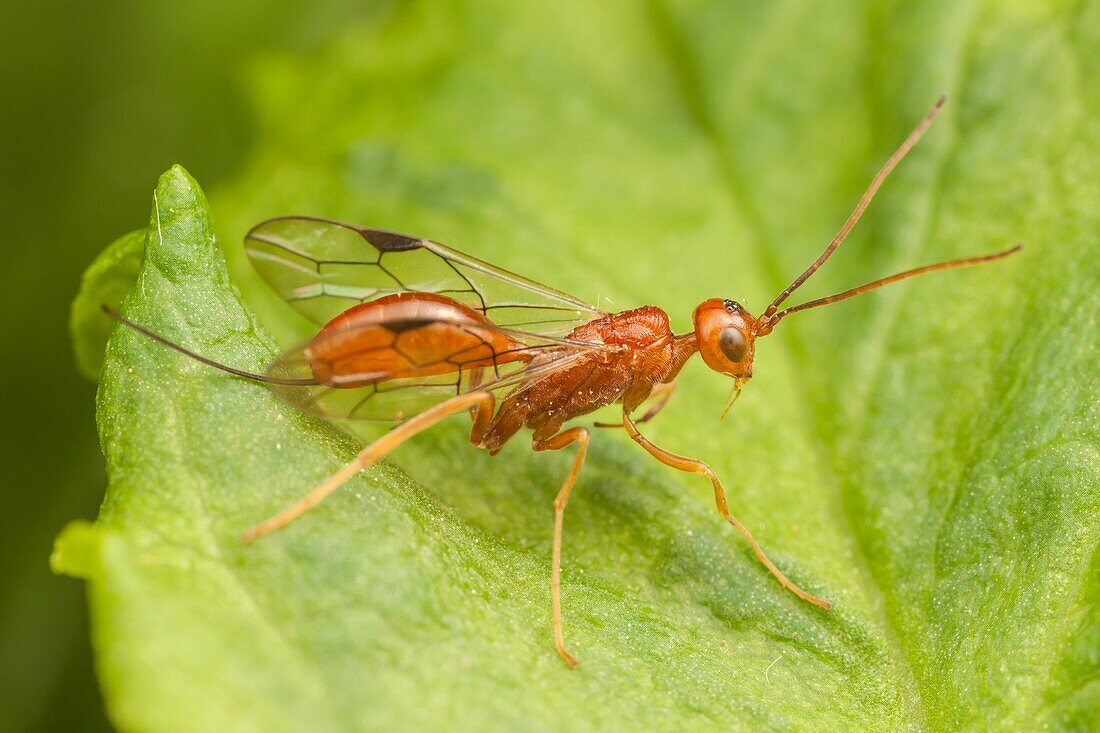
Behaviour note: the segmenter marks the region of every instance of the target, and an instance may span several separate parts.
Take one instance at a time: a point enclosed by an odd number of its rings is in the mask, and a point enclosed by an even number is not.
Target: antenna
[[[946,95],[941,95],[934,106],[877,173],[840,230],[818,258],[808,268],[780,293],[759,318],[762,333],[769,333],[775,322],[774,317],[781,304],[822,266],[843,242],[860,218],[884,181],[897,165],[917,143],[932,123],[946,100]]]

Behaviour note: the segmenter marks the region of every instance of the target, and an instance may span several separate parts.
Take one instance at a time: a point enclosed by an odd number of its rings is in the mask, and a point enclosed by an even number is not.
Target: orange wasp
[[[909,270],[830,296],[781,309],[787,298],[822,266],[844,240],[888,174],[924,134],[944,102],[942,97],[875,177],[842,228],[818,258],[756,318],[733,300],[718,298],[703,301],[693,312],[694,331],[675,335],[664,309],[650,305],[613,314],[440,244],[404,234],[308,217],[280,217],[259,224],[246,235],[246,248],[254,266],[286,301],[322,328],[308,344],[282,354],[264,374],[253,374],[211,361],[112,313],[126,324],[208,365],[266,384],[299,409],[329,419],[390,421],[398,424],[295,503],[240,536],[246,544],[282,528],[411,437],[451,415],[468,412],[472,418],[471,444],[495,454],[522,428],[532,429],[534,451],[558,450],[577,443],[575,460],[555,499],[551,580],[553,633],[557,651],[570,666],[578,664],[564,645],[560,603],[560,566],[564,512],[585,458],[590,432],[586,427],[563,427],[567,421],[613,403],[622,405],[621,427],[653,457],[671,467],[710,478],[719,513],[744,537],[761,563],[793,594],[826,610],[832,605],[791,582],[767,557],[747,529],[730,513],[720,480],[707,463],[670,452],[649,441],[638,429],[666,404],[682,366],[698,351],[708,367],[733,379],[727,411],[752,373],[756,342],[791,313],[834,303],[909,277],[1001,259],[1019,250],[1020,245],[992,254],[942,262]],[[654,405],[637,420],[631,415],[652,396]]]

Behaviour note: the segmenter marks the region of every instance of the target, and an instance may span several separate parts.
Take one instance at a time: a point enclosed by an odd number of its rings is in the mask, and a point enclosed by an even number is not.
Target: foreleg
[[[773,574],[780,583],[802,599],[828,610],[831,606],[830,602],[816,597],[805,591],[788,579],[767,557],[751,534],[729,510],[722,485],[712,468],[704,462],[679,455],[658,447],[642,435],[628,413],[624,409],[623,416],[623,424],[631,438],[664,464],[682,471],[707,476],[712,483],[718,512],[746,539],[759,561]]]

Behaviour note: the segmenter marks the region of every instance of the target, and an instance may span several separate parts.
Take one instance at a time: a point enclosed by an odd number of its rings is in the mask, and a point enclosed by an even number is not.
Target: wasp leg
[[[635,423],[639,424],[645,423],[651,420],[666,407],[675,391],[676,387],[675,383],[662,383],[655,386],[651,394],[651,398],[655,398],[653,403],[650,407]],[[621,423],[596,422],[593,426],[601,428],[618,428],[623,427]]]
[[[669,466],[685,472],[707,476],[712,483],[718,512],[742,535],[752,548],[757,558],[776,578],[785,587],[802,599],[828,610],[831,606],[830,602],[813,596],[788,579],[768,558],[748,530],[729,510],[722,485],[711,467],[702,461],[678,455],[657,446],[642,435],[628,413],[624,409],[623,416],[623,425],[632,439],[639,444],[658,460]]]
[[[577,661],[565,648],[563,637],[560,598],[560,575],[562,538],[564,511],[569,499],[570,494],[584,462],[590,434],[586,428],[576,427],[561,432],[547,439],[533,441],[532,446],[534,451],[560,450],[575,442],[579,445],[573,463],[554,501],[555,515],[552,557],[552,576],[551,580],[553,628],[556,648],[560,656],[572,667],[577,667]]]
[[[470,438],[476,445],[484,434],[491,420],[495,405],[495,400],[492,394],[485,392],[472,392],[454,397],[412,417],[367,446],[352,460],[317,486],[307,494],[275,515],[243,533],[239,538],[242,543],[247,544],[284,527],[320,502],[360,471],[372,465],[412,436],[434,425],[449,416],[468,410],[472,410],[474,424]]]

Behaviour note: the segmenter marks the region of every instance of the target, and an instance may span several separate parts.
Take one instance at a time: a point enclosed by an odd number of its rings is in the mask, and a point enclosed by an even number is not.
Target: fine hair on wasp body
[[[996,253],[928,264],[785,309],[786,299],[821,267],[845,239],[888,174],[924,134],[944,102],[942,97],[879,171],[840,230],[818,258],[756,317],[729,298],[711,298],[694,308],[692,332],[674,334],[665,310],[653,305],[608,313],[573,297],[430,240],[312,217],[280,217],[260,223],[246,235],[246,249],[258,273],[289,303],[320,328],[308,343],[284,353],[261,375],[209,360],[103,307],[114,318],[156,340],[215,368],[263,383],[300,410],[328,419],[390,421],[395,426],[297,501],[240,535],[247,544],[283,527],[417,433],[452,415],[467,413],[472,417],[471,444],[495,455],[520,429],[531,429],[534,451],[559,450],[576,443],[576,455],[555,499],[551,577],[552,632],[557,652],[571,666],[578,664],[564,643],[560,594],[560,572],[564,513],[585,458],[591,430],[565,423],[610,404],[621,404],[621,421],[594,426],[619,428],[662,464],[710,479],[718,513],[739,532],[759,560],[780,584],[800,598],[827,610],[831,605],[788,579],[768,558],[746,527],[730,512],[721,481],[707,463],[660,448],[643,435],[638,427],[658,414],[671,397],[674,381],[687,361],[698,352],[709,368],[733,379],[726,411],[753,373],[757,343],[790,314],[837,302],[917,275],[998,260],[1020,250],[1020,245]]]

